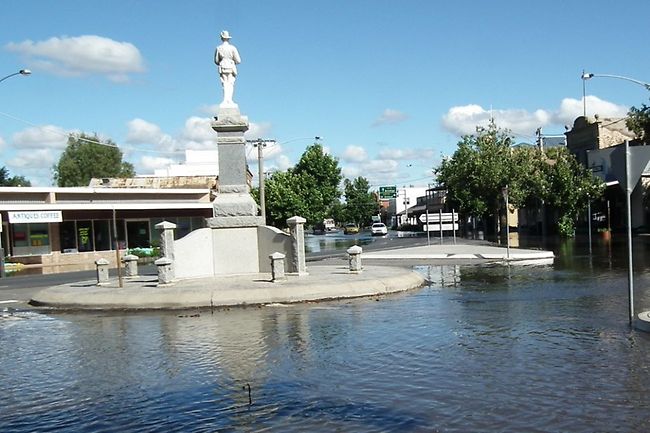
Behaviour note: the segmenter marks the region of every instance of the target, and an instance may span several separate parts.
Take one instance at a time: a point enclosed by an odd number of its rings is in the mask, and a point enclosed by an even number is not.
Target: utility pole
[[[266,225],[265,193],[265,179],[264,175],[263,154],[263,148],[267,146],[267,144],[275,144],[275,140],[264,139],[259,138],[255,140],[247,140],[247,142],[253,144],[254,147],[257,147],[258,151],[258,167],[259,189],[260,204],[261,212],[261,216],[263,220],[263,224]]]

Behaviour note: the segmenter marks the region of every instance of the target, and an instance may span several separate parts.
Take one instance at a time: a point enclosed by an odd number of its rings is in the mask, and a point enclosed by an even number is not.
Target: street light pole
[[[0,79],[0,83],[1,82],[9,78],[17,75],[21,75],[26,76],[31,75],[31,71],[28,69],[21,69],[20,71],[10,74]]]
[[[259,138],[255,140],[246,140],[246,142],[258,148],[258,169],[260,206],[262,221],[266,226],[265,187],[265,180],[263,160],[264,158],[262,149],[268,145],[275,145],[277,140],[269,139],[263,139]],[[296,138],[278,144],[287,144],[287,143],[299,140],[303,140],[311,137],[305,137],[301,138]],[[319,136],[312,137],[313,138],[317,144],[322,138]]]
[[[623,80],[631,82],[640,85],[650,92],[650,83],[645,82],[625,76],[609,74],[601,74],[587,73],[583,70],[581,77],[583,84],[583,114],[586,118],[586,81],[592,78],[597,77],[611,78]]]
[[[506,226],[506,230],[507,250],[507,254],[506,256],[507,260],[510,260],[510,249],[509,216],[509,193],[508,184],[502,188],[502,192],[504,199],[505,203],[506,221],[505,220]]]
[[[266,218],[265,195],[265,180],[264,176],[263,155],[263,148],[267,146],[268,142],[274,144],[276,140],[263,139],[259,138],[256,140],[247,140],[247,142],[253,144],[254,147],[257,147],[258,151],[258,168],[259,188],[259,192],[261,215],[264,225],[266,225]]]
[[[584,68],[582,72],[582,76],[583,104],[583,117],[587,118],[586,117],[586,82],[587,78],[585,78],[585,76],[590,74],[586,74]]]
[[[0,239],[0,278],[6,278],[5,272],[4,253],[4,249],[2,246],[2,242]],[[7,75],[0,79],[0,83],[11,77],[18,75],[22,75],[26,76],[31,74],[31,71],[28,69],[22,69],[17,72]],[[0,233],[2,233],[2,223],[0,217]]]
[[[642,81],[627,77],[619,75],[607,74],[603,74],[585,73],[583,69],[582,80],[583,78],[583,86],[585,81],[594,77],[599,77],[612,78],[619,79],[631,82],[643,86],[646,90],[650,91],[650,84]]]

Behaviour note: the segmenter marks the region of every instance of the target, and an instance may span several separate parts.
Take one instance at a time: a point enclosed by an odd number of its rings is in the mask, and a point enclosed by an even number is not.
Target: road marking
[[[0,301],[0,304],[11,303],[18,303],[22,301],[16,300],[3,300],[5,301]]]

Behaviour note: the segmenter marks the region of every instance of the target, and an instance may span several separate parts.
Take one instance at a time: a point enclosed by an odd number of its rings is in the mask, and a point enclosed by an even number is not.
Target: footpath
[[[83,310],[103,310],[110,309],[125,310],[202,308],[300,302],[382,295],[404,291],[420,287],[426,283],[424,276],[411,268],[417,264],[509,263],[513,264],[552,263],[553,252],[532,250],[473,244],[431,245],[370,251],[362,253],[363,271],[357,273],[349,271],[347,261],[340,256],[308,263],[308,276],[287,275],[287,279],[273,282],[270,274],[251,274],[180,280],[161,286],[155,274],[123,279],[123,287],[119,287],[116,277],[98,286],[96,280],[78,282],[50,287],[33,294],[29,303],[33,306],[60,309]]]

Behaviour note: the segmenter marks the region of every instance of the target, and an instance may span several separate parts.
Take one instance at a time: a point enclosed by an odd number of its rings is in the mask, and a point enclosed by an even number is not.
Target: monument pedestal
[[[219,161],[219,186],[217,195],[213,203],[213,217],[206,222],[212,233],[213,257],[213,267],[215,274],[232,273],[252,273],[259,272],[259,252],[258,227],[264,225],[263,218],[258,215],[258,205],[250,194],[248,183],[244,133],[249,125],[247,117],[241,115],[237,106],[220,106],[219,112],[211,126],[217,134]]]

